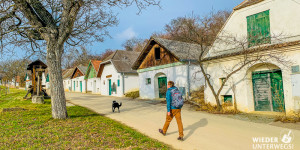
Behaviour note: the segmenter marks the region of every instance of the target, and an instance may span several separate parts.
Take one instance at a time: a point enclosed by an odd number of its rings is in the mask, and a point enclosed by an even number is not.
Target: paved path
[[[244,150],[253,149],[253,142],[252,137],[280,137],[280,133],[286,129],[265,124],[253,123],[205,113],[188,110],[187,105],[183,107],[182,114],[182,118],[184,127],[185,141],[181,142],[176,139],[178,136],[176,120],[173,120],[170,126],[166,136],[161,135],[157,130],[162,127],[165,121],[166,109],[165,105],[151,100],[131,100],[124,98],[108,97],[96,95],[76,93],[66,93],[67,100],[75,104],[86,107],[98,113],[123,123],[153,138],[170,145],[174,148],[179,149],[185,149],[190,150],[194,149],[205,150]],[[294,144],[294,149],[300,149],[300,130],[292,130],[294,137],[292,144]],[[112,113],[111,104],[113,100],[124,103],[121,109],[121,113]]]

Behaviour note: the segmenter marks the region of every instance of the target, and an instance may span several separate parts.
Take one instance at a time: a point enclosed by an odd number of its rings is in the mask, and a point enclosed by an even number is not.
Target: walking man
[[[168,81],[167,87],[168,89],[166,94],[167,108],[167,114],[165,123],[163,129],[159,129],[159,132],[165,136],[169,126],[169,125],[173,118],[174,116],[176,119],[177,123],[179,132],[179,136],[177,139],[181,141],[183,141],[183,126],[181,118],[181,109],[183,105],[183,100],[181,92],[179,91],[177,87],[174,86],[174,82],[172,81]]]

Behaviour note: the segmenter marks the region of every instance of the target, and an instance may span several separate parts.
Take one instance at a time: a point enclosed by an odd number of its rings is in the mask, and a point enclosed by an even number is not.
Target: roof
[[[246,0],[244,1],[233,9],[233,10],[237,10],[250,6],[258,3],[263,1],[265,0]]]
[[[33,62],[27,66],[27,70],[32,70],[34,65],[41,65],[42,67],[42,69],[46,69],[47,67],[47,65],[40,60],[39,59]]]
[[[100,63],[103,61],[97,60],[91,60],[91,62],[96,72],[98,72],[100,65]]]
[[[63,70],[63,76],[62,74],[63,79],[66,79],[71,78],[72,75],[75,69],[76,68],[72,68],[68,69],[67,68],[64,72]]]
[[[87,66],[83,66],[81,63],[79,66],[76,67],[81,71],[84,76],[87,70]]]
[[[135,69],[134,71],[131,67],[134,62],[137,58],[139,56],[140,52],[130,51],[118,50],[116,51],[105,59],[103,61],[101,64],[102,65],[107,64],[105,63],[111,62],[119,73],[137,73]]]
[[[201,46],[197,44],[195,44],[184,42],[177,41],[173,40],[163,39],[164,38],[151,37],[148,43],[141,53],[137,60],[135,62],[132,67],[134,69],[138,69],[139,66],[143,60],[144,60],[151,49],[152,48],[148,48],[151,47],[155,44],[154,43],[160,44],[159,45],[169,51],[176,57],[181,61],[189,60],[193,60],[197,61],[199,58],[200,54]]]
[[[203,62],[212,60],[224,58],[229,57],[236,56],[240,55],[253,53],[258,52],[270,50],[279,48],[283,48],[291,46],[300,45],[300,40],[296,41],[290,42],[288,42],[276,44],[263,46],[259,47],[256,47],[243,50],[236,51],[229,53],[224,53],[224,54],[211,57],[208,57],[202,60]]]

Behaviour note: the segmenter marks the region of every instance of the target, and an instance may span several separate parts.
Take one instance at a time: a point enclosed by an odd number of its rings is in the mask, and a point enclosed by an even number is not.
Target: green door
[[[284,96],[283,87],[282,74],[280,70],[278,71],[276,70],[274,71],[254,72],[252,76],[253,82],[253,89],[254,97],[255,111],[269,111],[284,112],[285,110]]]
[[[253,87],[254,99],[255,111],[271,111],[271,103],[270,105],[271,100],[270,93],[270,82],[268,73],[261,73],[257,74],[253,74],[252,78],[253,80]]]
[[[111,83],[111,79],[107,80],[109,81],[109,85],[108,83],[109,89],[109,95],[113,94],[112,93]]]
[[[279,71],[270,74],[271,82],[272,102],[273,100],[273,111],[280,112],[284,112],[285,110],[284,94],[283,90],[283,86],[282,75],[281,71]]]
[[[82,93],[82,81],[80,81],[80,90]]]
[[[75,81],[73,82],[74,84],[73,83],[74,90],[75,92]]]
[[[158,77],[158,82],[159,94],[159,98],[166,98],[167,86],[167,77]]]

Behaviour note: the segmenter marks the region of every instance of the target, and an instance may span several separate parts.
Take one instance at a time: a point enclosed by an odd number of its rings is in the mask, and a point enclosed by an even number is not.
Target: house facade
[[[85,75],[85,80],[87,80],[87,92],[90,92],[94,94],[101,94],[100,90],[101,82],[100,78],[98,76],[97,78],[98,69],[99,71],[101,61],[95,60],[91,60],[89,63],[88,68],[87,66],[87,71]]]
[[[292,113],[296,111],[300,111],[300,96],[299,92],[300,86],[300,72],[299,68],[300,62],[300,17],[299,0],[247,0],[234,8],[233,12],[219,33],[214,43],[203,61],[206,67],[206,73],[209,74],[212,85],[215,89],[219,89],[221,85],[231,72],[238,70],[229,78],[220,94],[219,98],[222,103],[226,102],[233,103],[235,96],[237,107],[240,111],[248,112],[259,111]],[[209,87],[205,88],[205,99],[209,102],[215,104],[216,102],[214,96]],[[287,16],[293,16],[292,18]]]
[[[62,74],[63,78],[64,90],[68,92],[71,91],[72,91],[72,81],[71,77],[75,69],[76,68],[69,68],[71,69],[67,69],[63,71],[63,76]]]
[[[125,51],[121,50],[117,50],[112,54],[100,63],[99,71],[98,72],[97,77],[101,79],[100,82],[100,89],[101,95],[116,96],[120,97],[124,96],[125,93],[138,90],[139,86],[138,73],[134,70],[130,69],[134,61],[138,57],[139,53],[140,52]]]
[[[172,80],[182,93],[186,96],[190,95],[191,91],[193,91],[198,89],[205,84],[203,76],[197,60],[198,60],[200,53],[199,51],[200,47],[199,45],[176,41],[157,38],[152,37],[135,62],[132,67],[134,69],[139,73],[140,91],[140,98],[149,99],[165,98],[165,94],[167,89],[167,82]]]
[[[84,79],[87,68],[86,66],[80,65],[76,67],[73,72],[71,78],[71,83],[72,81],[71,86],[72,86],[71,90],[74,92],[79,92],[86,93],[86,80]]]

